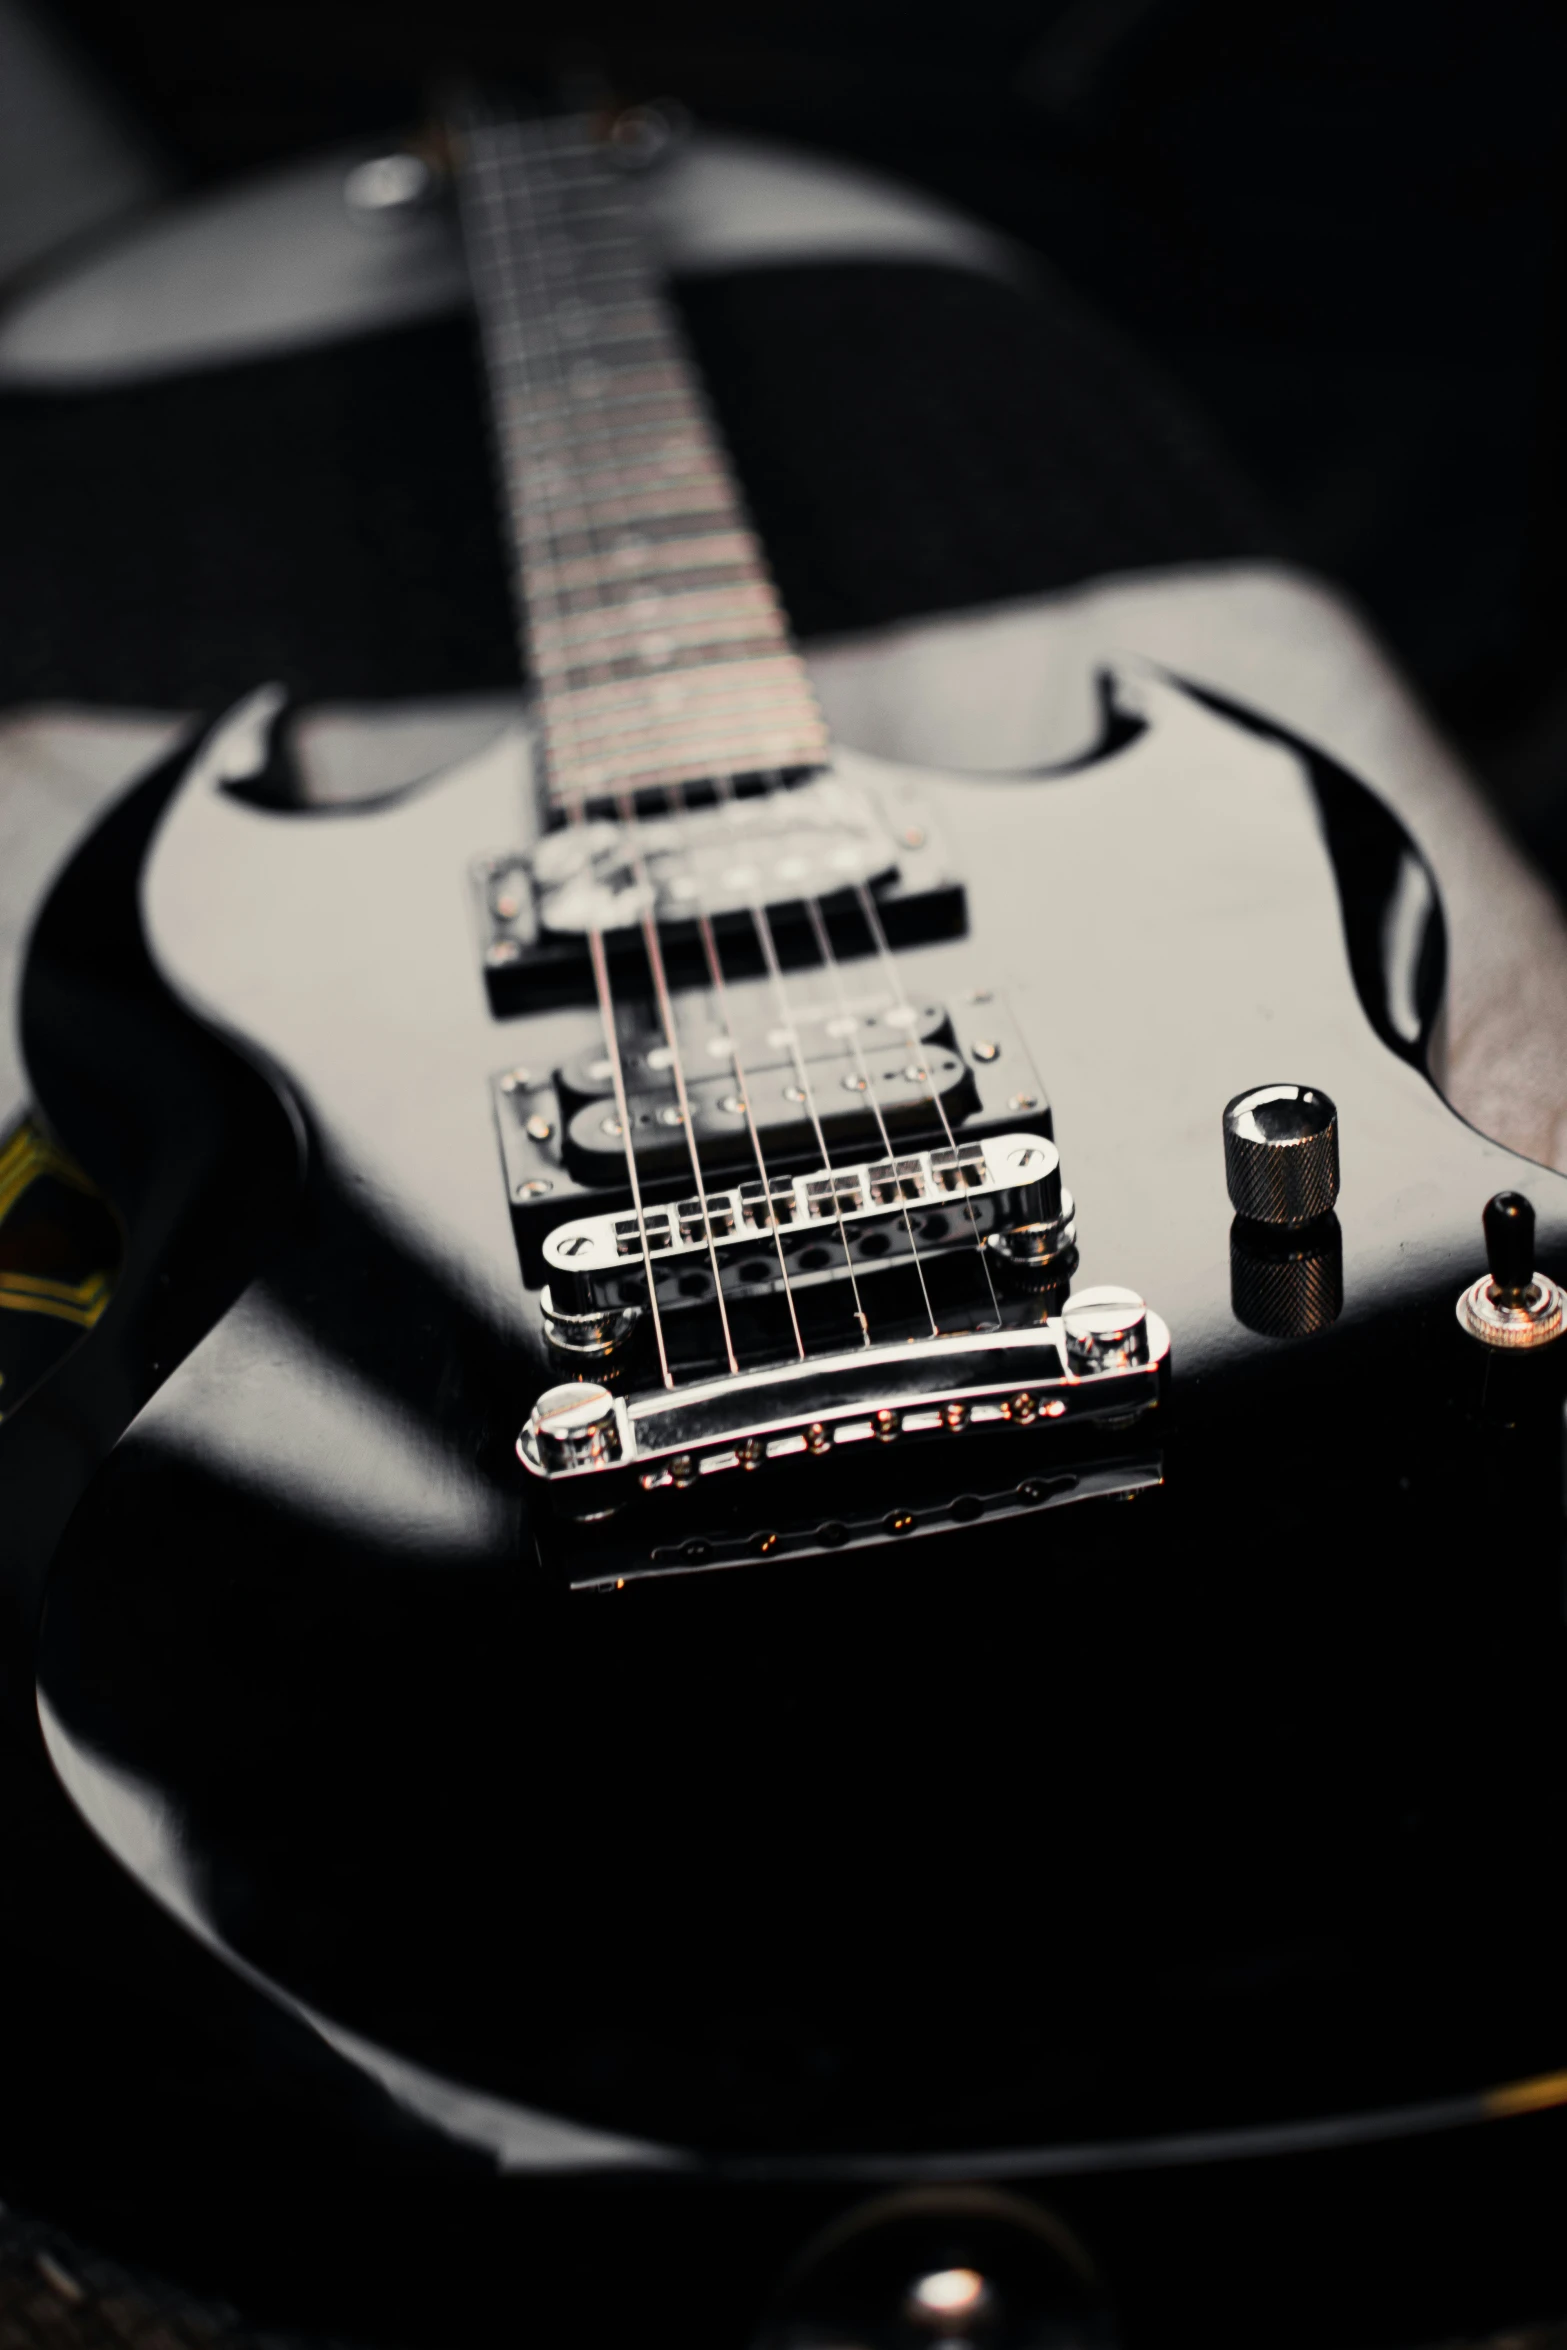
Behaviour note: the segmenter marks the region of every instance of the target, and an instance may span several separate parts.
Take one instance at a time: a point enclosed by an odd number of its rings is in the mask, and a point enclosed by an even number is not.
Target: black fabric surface
[[[429,695],[504,687],[517,679],[517,662],[472,326],[457,318],[193,376],[101,391],[0,397],[0,702],[67,699],[119,706],[214,706],[270,677],[307,699]],[[797,632],[807,637],[1066,586],[1108,572],[1182,560],[1280,552],[1279,535],[1191,418],[1139,360],[1053,289],[1032,296],[964,270],[920,264],[856,263],[756,271],[690,281],[678,289],[689,332]]]

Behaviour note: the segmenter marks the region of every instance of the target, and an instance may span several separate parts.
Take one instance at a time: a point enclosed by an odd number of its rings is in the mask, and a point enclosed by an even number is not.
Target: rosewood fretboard
[[[646,788],[820,765],[827,754],[823,724],[682,340],[643,251],[635,188],[583,121],[471,124],[459,139],[462,208],[511,532],[527,665],[537,685],[550,795],[560,811]]]

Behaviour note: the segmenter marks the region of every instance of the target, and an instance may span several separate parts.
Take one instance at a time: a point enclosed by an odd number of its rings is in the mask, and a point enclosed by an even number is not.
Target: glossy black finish
[[[1336,1216],[1330,1213],[1302,1226],[1282,1229],[1237,1217],[1232,1227],[1230,1256],[1232,1308],[1239,1322],[1263,1337],[1305,1338],[1325,1329],[1338,1317],[1343,1305],[1343,1233]]]
[[[1535,1239],[1535,1214],[1529,1199],[1519,1192],[1503,1192],[1491,1199],[1484,1210],[1483,1223],[1488,1267],[1494,1288],[1503,1293],[1515,1294],[1527,1289],[1534,1271]]]
[[[1187,2146],[1414,2108],[1457,2119],[1488,2087],[1562,2062],[1556,1981],[1567,1680],[1559,1601],[1560,1370],[1555,1353],[1500,1364],[1459,1332],[1452,1301],[1477,1269],[1480,1206],[1502,1185],[1528,1182],[1545,1270],[1567,1266],[1567,1184],[1468,1133],[1381,1030],[1412,993],[1375,968],[1365,874],[1329,863],[1314,763],[1153,680],[1138,735],[1072,778],[933,784],[966,851],[975,933],[1040,1057],[1080,1218],[1083,1280],[1135,1283],[1175,1331],[1164,1488],[1150,1495],[952,1532],[888,1550],[575,1597],[537,1568],[513,1436],[547,1373],[535,1305],[521,1288],[489,1110],[495,1070],[564,1053],[559,1014],[494,1025],[468,945],[463,875],[522,804],[521,769],[500,754],[377,813],[297,824],[223,792],[250,739],[237,721],[170,808],[146,877],[146,918],[167,983],[286,1084],[309,1139],[303,1192],[251,1286],[161,1389],[90,1489],[59,1554],[38,1668],[51,1754],[84,1814],[155,1895],[445,2144],[548,2173],[577,2163],[747,2177],[1036,2172]],[[1265,1337],[1236,1317],[1218,1115],[1267,1042],[1331,1091],[1344,1125],[1340,1316],[1308,1338]],[[1337,776],[1327,834],[1390,823]],[[910,985],[936,999],[964,943],[911,957]]]
[[[30,1068],[45,1073],[48,1115],[93,1174],[128,1233],[111,1303],[92,1333],[0,1435],[0,1519],[5,1527],[0,1602],[23,1633],[17,1653],[28,1655],[50,1555],[88,1476],[145,1400],[243,1286],[276,1217],[289,1212],[300,1173],[299,1137],[275,1090],[180,1011],[154,967],[141,933],[135,884],[148,842],[189,764],[188,744],[134,785],[82,845],[39,911],[29,945],[19,1006],[20,1039]],[[11,1693],[31,1721],[31,1684]]]

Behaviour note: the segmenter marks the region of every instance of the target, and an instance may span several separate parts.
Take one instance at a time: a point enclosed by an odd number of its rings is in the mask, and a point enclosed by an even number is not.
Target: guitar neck
[[[558,814],[652,789],[821,766],[826,732],[678,327],[645,256],[633,189],[583,121],[472,125],[460,139],[459,188],[509,526],[526,667],[536,683],[549,797]]]

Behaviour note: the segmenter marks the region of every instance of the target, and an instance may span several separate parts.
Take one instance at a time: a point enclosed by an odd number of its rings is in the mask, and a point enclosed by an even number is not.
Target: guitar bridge
[[[988,1238],[1021,1227],[1051,1229],[1058,1257],[1072,1244],[1072,1200],[1062,1185],[1057,1147],[1040,1133],[1016,1132],[822,1172],[753,1182],[633,1213],[583,1217],[557,1225],[543,1244],[549,1317],[598,1317],[648,1305],[649,1285],[660,1313],[677,1313],[712,1304],[714,1271],[726,1296],[745,1299],[842,1280],[848,1269],[877,1270],[957,1248],[973,1250]]]
[[[1163,1464],[1154,1429],[1171,1344],[1166,1326],[1132,1291],[1091,1288],[1033,1326],[942,1335],[921,1342],[876,1346],[627,1399],[589,1381],[568,1383],[542,1396],[517,1442],[522,1465],[547,1487],[566,1525],[572,1587],[609,1589],[630,1579],[898,1541],[913,1534],[1159,1486]]]

